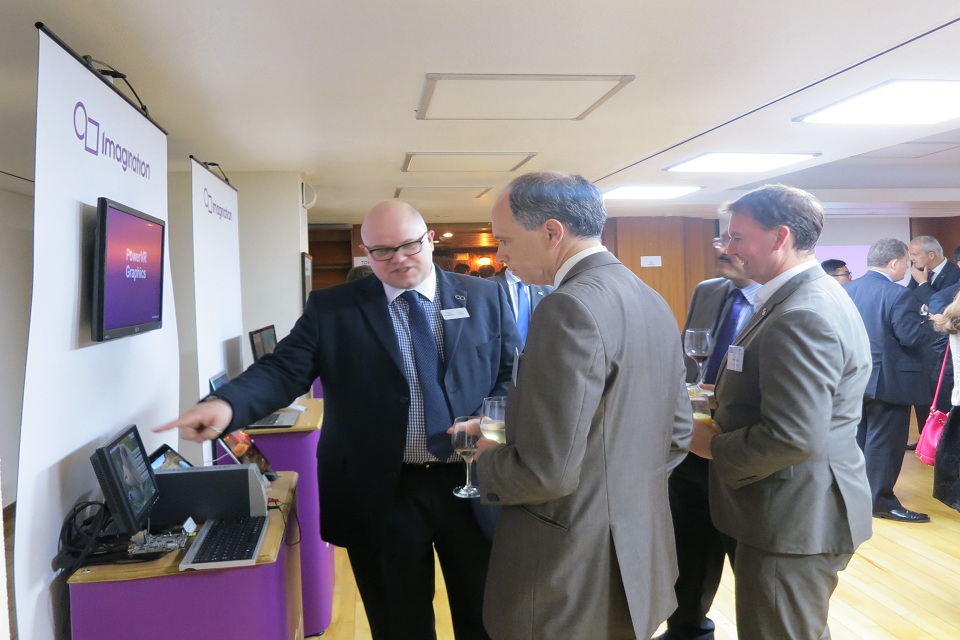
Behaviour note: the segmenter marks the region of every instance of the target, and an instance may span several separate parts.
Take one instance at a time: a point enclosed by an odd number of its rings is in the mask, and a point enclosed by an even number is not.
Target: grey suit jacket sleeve
[[[551,295],[552,313],[539,316],[536,335],[532,334],[521,359],[529,358],[539,366],[521,368],[517,389],[510,391],[525,394],[545,393],[544,402],[523,402],[516,420],[507,424],[506,438],[509,445],[496,447],[485,453],[477,463],[484,491],[498,493],[500,504],[541,503],[571,494],[578,486],[589,431],[604,391],[604,353],[600,335],[591,313],[574,297],[556,293]],[[524,428],[515,428],[519,422]]]
[[[765,357],[758,363],[761,406],[761,421],[717,436],[712,445],[714,469],[725,483],[733,487],[748,485],[814,456],[824,448],[831,427],[834,398],[843,368],[843,350],[838,333],[814,311],[809,309],[796,309],[785,313],[777,322],[768,327],[762,338]],[[724,371],[722,376],[741,375],[737,372]]]

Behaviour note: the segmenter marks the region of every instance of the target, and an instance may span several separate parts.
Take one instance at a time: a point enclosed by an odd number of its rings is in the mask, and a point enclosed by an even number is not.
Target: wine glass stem
[[[705,371],[704,367],[704,363],[698,363],[698,375],[697,382],[698,386],[702,386],[703,384]]]
[[[466,465],[466,481],[465,488],[468,489],[472,488],[472,480],[471,471],[473,456],[464,458]]]

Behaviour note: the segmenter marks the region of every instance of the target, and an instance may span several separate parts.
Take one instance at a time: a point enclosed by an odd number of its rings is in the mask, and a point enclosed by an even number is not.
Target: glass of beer
[[[482,413],[480,425],[481,431],[484,437],[497,442],[501,444],[505,444],[505,418],[506,396],[498,396],[496,397],[488,397],[483,400]]]

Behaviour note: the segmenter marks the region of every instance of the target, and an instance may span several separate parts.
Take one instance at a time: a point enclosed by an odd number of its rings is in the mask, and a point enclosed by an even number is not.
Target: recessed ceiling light
[[[673,172],[764,172],[801,162],[815,157],[819,154],[737,153],[708,153],[664,169]]]
[[[445,238],[448,238],[453,237],[454,234],[450,232],[446,232],[441,235]]]
[[[635,186],[625,186],[616,188],[604,194],[603,199],[608,200],[658,199],[670,199],[675,198],[700,190],[700,186],[661,186],[657,187]]]
[[[794,120],[811,123],[872,124],[898,125],[903,124],[935,124],[960,117],[960,81],[910,80],[888,82]]]

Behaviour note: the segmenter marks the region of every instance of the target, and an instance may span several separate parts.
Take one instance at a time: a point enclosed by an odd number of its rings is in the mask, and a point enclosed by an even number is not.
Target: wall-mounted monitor
[[[130,425],[111,439],[108,443],[96,449],[90,459],[105,499],[106,506],[112,516],[118,533],[124,536],[130,536],[146,528],[148,513],[159,497],[158,485],[136,425]]]
[[[274,325],[271,325],[249,332],[249,334],[254,362],[256,362],[265,355],[273,352],[277,344],[276,334]]]
[[[92,340],[105,341],[157,329],[162,325],[164,239],[164,221],[101,196],[98,200],[98,217],[94,245],[94,258]]]

